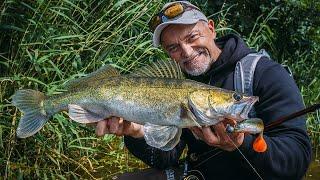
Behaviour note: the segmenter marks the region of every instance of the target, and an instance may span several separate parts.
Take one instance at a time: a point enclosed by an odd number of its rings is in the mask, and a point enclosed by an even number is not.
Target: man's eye
[[[171,47],[167,50],[171,53],[176,52],[178,48],[175,46],[176,47]]]
[[[191,41],[191,42],[199,38],[198,34],[194,34],[189,37],[189,41]]]

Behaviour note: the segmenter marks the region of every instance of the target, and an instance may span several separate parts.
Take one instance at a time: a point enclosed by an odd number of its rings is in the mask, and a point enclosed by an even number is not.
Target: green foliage
[[[6,177],[27,177],[31,178],[50,177],[60,178],[61,175],[67,178],[80,177],[110,177],[113,173],[130,170],[134,167],[145,167],[142,163],[135,159],[128,161],[129,155],[126,150],[119,146],[119,139],[107,136],[103,139],[96,137],[92,128],[84,127],[72,122],[62,114],[56,115],[43,130],[32,138],[22,139],[16,139],[15,134],[16,125],[20,115],[10,103],[10,97],[18,88],[26,88],[37,89],[48,94],[53,94],[60,90],[58,85],[92,71],[107,63],[113,63],[123,71],[129,71],[134,67],[163,56],[163,53],[151,46],[150,34],[147,30],[146,23],[150,15],[159,4],[146,1],[139,3],[132,1],[65,1],[5,1],[2,6],[0,39],[2,52],[0,56],[1,62],[1,120],[1,137],[0,149],[5,152],[1,154],[0,173]]]
[[[18,89],[23,88],[37,89],[48,94],[54,94],[60,91],[60,85],[68,81],[82,76],[99,68],[104,64],[112,63],[124,73],[156,59],[168,58],[161,50],[152,47],[151,34],[148,30],[147,23],[151,16],[159,10],[165,1],[158,1],[110,0],[106,1],[92,0],[69,0],[49,1],[45,0],[31,1],[5,0],[0,6],[0,123],[0,175],[6,178],[15,179],[25,178],[35,179],[50,178],[69,179],[88,178],[92,179],[102,177],[109,179],[117,173],[145,167],[143,163],[130,155],[123,147],[123,142],[114,136],[96,137],[94,133],[94,128],[83,126],[70,121],[65,113],[57,114],[41,131],[31,138],[23,139],[17,139],[15,133],[18,121],[21,115],[10,103],[12,94]],[[292,0],[280,1],[250,1],[244,0],[218,1],[191,1],[196,4],[211,18],[215,21],[218,37],[230,33],[237,33],[244,37],[250,47],[258,49],[262,48],[267,49],[275,60],[291,67],[303,95],[306,105],[319,102],[320,92],[319,68],[320,34],[319,19],[320,5],[318,1],[307,0],[299,1]],[[314,114],[308,117],[309,132],[315,144],[319,144],[320,121],[319,114]]]
[[[319,92],[320,78],[320,61],[318,61],[320,54],[320,1],[308,0],[297,1],[293,0],[281,1],[276,0],[272,1],[259,1],[258,5],[256,1],[239,0],[241,1],[230,1],[222,6],[215,4],[215,8],[232,7],[227,15],[225,16],[228,20],[229,26],[243,36],[250,47],[257,49],[264,48],[270,53],[272,58],[280,63],[288,65],[293,72],[294,78],[301,90],[306,105],[320,102]],[[308,120],[309,130],[313,132],[320,131],[319,116],[310,115]],[[320,141],[317,134],[310,133],[316,146]]]

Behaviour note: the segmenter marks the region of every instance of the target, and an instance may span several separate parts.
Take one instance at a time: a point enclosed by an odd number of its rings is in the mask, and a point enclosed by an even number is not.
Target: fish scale
[[[24,114],[19,123],[17,130],[17,136],[23,138],[31,136],[40,130],[49,119],[56,113],[63,111],[68,111],[70,119],[80,123],[92,123],[100,121],[112,116],[121,117],[128,121],[144,125],[144,138],[149,145],[165,150],[170,150],[179,142],[182,128],[197,126],[208,126],[216,124],[226,117],[241,118],[245,119],[254,103],[258,100],[258,97],[245,95],[232,91],[219,88],[184,78],[178,65],[173,61],[158,61],[142,68],[128,75],[121,75],[111,66],[106,66],[92,73],[87,76],[73,81],[64,86],[67,91],[60,94],[47,97],[40,92],[32,90],[19,90],[13,97],[13,104],[19,108]],[[252,121],[253,129],[256,127],[255,133],[261,131],[261,126],[256,126]]]

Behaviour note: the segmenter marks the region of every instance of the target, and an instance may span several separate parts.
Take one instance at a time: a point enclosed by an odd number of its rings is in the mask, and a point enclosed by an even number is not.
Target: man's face
[[[189,25],[170,25],[163,30],[161,36],[161,43],[164,48],[171,58],[177,62],[181,67],[183,71],[193,76],[197,76],[206,72],[210,67],[212,63],[216,60],[217,56],[217,47],[214,42],[215,35],[214,25],[212,19],[208,23],[200,21],[195,24]]]

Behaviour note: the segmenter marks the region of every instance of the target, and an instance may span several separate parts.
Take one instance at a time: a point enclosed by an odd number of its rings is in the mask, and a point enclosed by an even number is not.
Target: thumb
[[[102,136],[107,133],[107,128],[108,120],[101,120],[103,121],[99,121],[97,124],[96,129],[96,135],[98,136]]]

